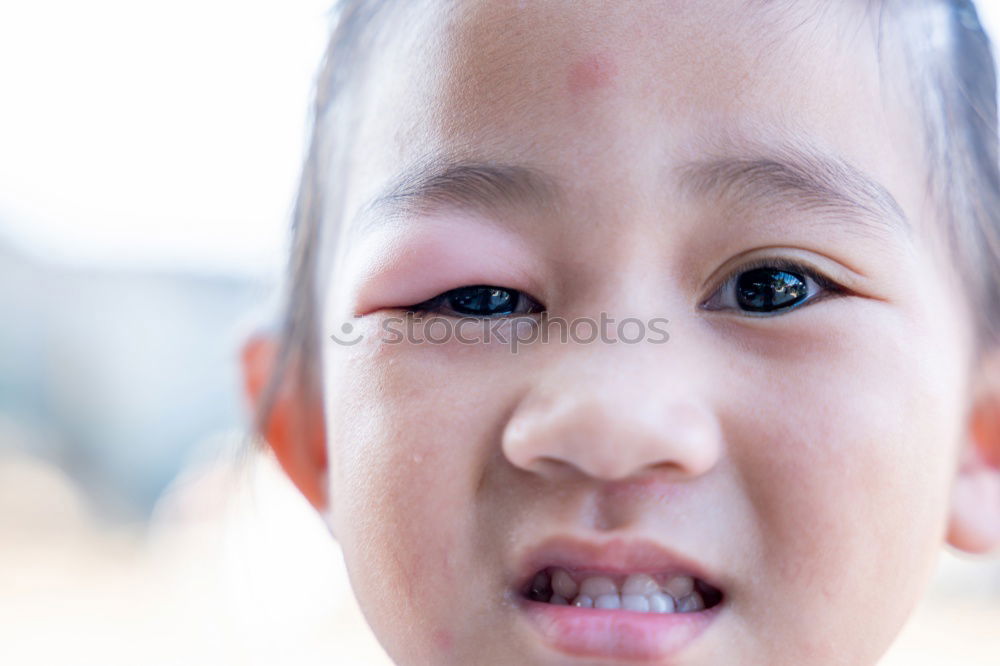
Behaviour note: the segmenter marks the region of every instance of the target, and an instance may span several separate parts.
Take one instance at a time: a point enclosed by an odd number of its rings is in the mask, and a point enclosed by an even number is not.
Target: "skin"
[[[934,210],[924,193],[919,121],[889,58],[880,70],[870,22],[851,6],[817,13],[800,3],[780,16],[741,2],[664,2],[633,4],[586,2],[466,2],[453,12],[429,2],[393,24],[422,39],[387,39],[367,74],[362,115],[349,172],[343,209],[348,215],[324,309],[321,393],[309,394],[287,381],[264,433],[292,479],[324,515],[341,546],[360,606],[389,655],[399,664],[552,664],[609,662],[571,658],[544,645],[505,599],[520,553],[551,535],[649,537],[696,560],[717,574],[727,600],[715,623],[669,664],[875,664],[922,595],[943,542],[977,552],[995,547],[1000,529],[1000,443],[995,361],[973,364],[972,321],[955,271],[943,254]],[[697,196],[682,192],[671,168],[705,154],[750,155],[794,139],[843,158],[886,186],[911,222],[912,232],[861,233],[789,205],[762,207],[738,196]],[[668,344],[534,344],[513,353],[502,343],[384,344],[377,332],[384,319],[451,288],[484,283],[522,290],[562,317],[669,318]],[[492,213],[448,210],[417,214],[352,235],[353,213],[390,182],[401,166],[438,151],[535,166],[557,176],[568,195],[558,207],[521,206]],[[769,318],[700,308],[728,271],[757,256],[798,258],[848,291]],[[248,392],[258,396],[272,367],[275,340],[258,335],[244,349]],[[350,317],[365,339],[353,346],[332,345],[327,337]]]

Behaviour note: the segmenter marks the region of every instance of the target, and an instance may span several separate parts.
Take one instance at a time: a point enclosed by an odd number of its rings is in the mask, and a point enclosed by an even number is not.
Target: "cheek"
[[[818,335],[803,355],[761,356],[745,360],[739,395],[753,398],[735,405],[731,417],[734,462],[754,512],[766,575],[761,579],[778,601],[767,611],[769,621],[797,634],[814,654],[843,649],[825,636],[862,635],[881,636],[888,643],[915,603],[931,570],[943,536],[954,451],[960,435],[961,377],[953,371],[962,363],[926,337],[902,335],[898,329],[890,335],[873,336],[873,328],[845,328]]]
[[[369,344],[367,340],[356,347],[329,354],[326,366],[332,498],[335,528],[359,603],[378,635],[386,640],[390,655],[396,649],[407,655],[406,663],[441,663],[440,650],[454,649],[463,632],[483,632],[485,628],[473,628],[476,618],[462,618],[461,609],[476,608],[477,571],[465,570],[468,564],[485,561],[468,537],[483,528],[472,508],[491,441],[491,420],[502,414],[484,392],[480,374],[471,368],[464,375],[461,362],[448,364],[443,356],[450,350],[432,346]],[[414,651],[426,650],[424,660],[413,660]]]

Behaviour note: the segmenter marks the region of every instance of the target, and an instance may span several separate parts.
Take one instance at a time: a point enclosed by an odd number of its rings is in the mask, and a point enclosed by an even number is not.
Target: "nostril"
[[[558,479],[572,476],[576,469],[569,463],[556,457],[550,456],[540,456],[535,461],[534,465],[535,471],[549,478]]]

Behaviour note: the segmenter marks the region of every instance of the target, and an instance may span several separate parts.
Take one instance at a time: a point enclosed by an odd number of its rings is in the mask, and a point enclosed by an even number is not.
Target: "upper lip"
[[[604,540],[588,540],[566,535],[550,537],[521,555],[518,562],[516,589],[521,590],[528,586],[534,574],[547,567],[560,567],[573,571],[626,575],[632,573],[660,573],[689,575],[718,588],[714,575],[697,562],[666,547],[654,540],[640,537],[627,538],[621,537]]]

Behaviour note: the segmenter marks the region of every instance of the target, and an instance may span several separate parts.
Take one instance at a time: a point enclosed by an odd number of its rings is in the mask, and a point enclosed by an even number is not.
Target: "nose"
[[[721,454],[722,436],[718,419],[708,403],[704,382],[693,381],[698,375],[692,363],[676,357],[680,350],[656,349],[653,357],[633,349],[582,358],[568,352],[557,367],[544,372],[523,396],[504,428],[501,444],[505,457],[515,466],[553,480],[577,473],[600,480],[613,481],[641,475],[651,470],[675,480],[696,478],[714,468]]]

